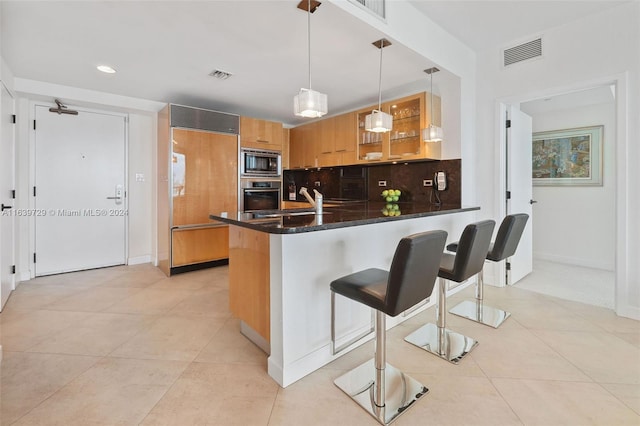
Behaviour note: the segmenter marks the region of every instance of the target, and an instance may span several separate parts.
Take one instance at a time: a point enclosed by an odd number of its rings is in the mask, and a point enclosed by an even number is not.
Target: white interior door
[[[2,203],[2,211],[0,215],[0,311],[1,311],[15,285],[15,275],[13,269],[15,262],[15,247],[14,243],[15,221],[15,201],[13,193],[15,180],[15,138],[13,118],[14,110],[14,99],[1,82],[0,84],[1,99],[0,112],[1,119],[0,154],[0,203]]]
[[[533,243],[532,188],[532,121],[531,117],[523,113],[518,107],[511,106],[507,107],[507,115],[511,125],[507,128],[507,189],[510,193],[510,198],[507,199],[507,214],[525,213],[530,216],[515,254],[509,259],[510,269],[507,274],[507,284],[512,285],[527,275],[532,272]]]
[[[126,222],[127,206],[125,194],[126,170],[126,121],[123,115],[82,111],[77,115],[51,113],[48,106],[37,105],[35,113],[36,121],[35,134],[35,275],[38,276],[121,264],[125,264],[126,248]]]

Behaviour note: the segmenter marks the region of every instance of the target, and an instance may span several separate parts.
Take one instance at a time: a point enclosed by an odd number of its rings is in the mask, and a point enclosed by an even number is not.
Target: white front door
[[[49,106],[37,105],[35,109],[35,244],[34,263],[36,276],[123,264],[126,260],[126,217],[127,213],[126,192],[126,117],[122,115],[80,110],[78,115],[58,114],[49,111]]]
[[[507,112],[510,125],[507,129],[507,191],[511,194],[507,201],[507,214],[524,213],[528,214],[529,218],[515,254],[508,261],[511,269],[507,273],[507,284],[511,286],[532,272],[533,264],[532,260],[533,254],[533,235],[532,230],[533,226],[532,203],[532,118],[524,113],[517,107],[509,106]]]
[[[15,172],[15,138],[13,118],[14,110],[14,99],[1,82],[0,84],[1,99],[0,112],[1,121],[0,150],[0,201],[2,208],[0,215],[0,311],[1,311],[15,285],[15,276],[14,272],[15,258],[14,233],[15,225],[15,198],[14,194]]]

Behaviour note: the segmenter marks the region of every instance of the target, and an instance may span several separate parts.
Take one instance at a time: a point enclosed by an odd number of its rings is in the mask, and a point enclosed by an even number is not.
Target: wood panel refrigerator
[[[158,246],[157,250],[158,266],[166,275],[228,263],[228,225],[208,219],[212,212],[237,211],[238,182],[239,116],[220,112],[169,104],[158,114]]]

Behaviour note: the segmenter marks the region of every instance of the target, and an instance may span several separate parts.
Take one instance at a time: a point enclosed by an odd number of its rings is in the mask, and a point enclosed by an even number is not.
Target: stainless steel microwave
[[[260,150],[243,148],[241,152],[240,164],[242,177],[280,177],[282,172],[281,155],[279,151]]]

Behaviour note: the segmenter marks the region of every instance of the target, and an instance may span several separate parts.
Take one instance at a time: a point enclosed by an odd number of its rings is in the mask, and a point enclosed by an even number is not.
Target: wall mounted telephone
[[[441,171],[435,173],[434,178],[434,188],[438,191],[442,191],[446,189],[447,187],[447,183],[446,176],[445,172]]]

